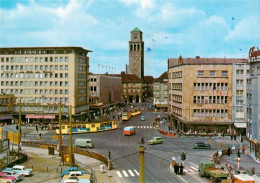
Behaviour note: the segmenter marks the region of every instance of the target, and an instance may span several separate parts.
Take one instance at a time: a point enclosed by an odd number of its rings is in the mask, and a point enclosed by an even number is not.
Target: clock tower
[[[129,58],[130,74],[134,74],[140,78],[143,79],[144,77],[144,43],[142,40],[142,31],[140,30],[136,27],[135,29],[131,31],[131,39],[129,42]]]

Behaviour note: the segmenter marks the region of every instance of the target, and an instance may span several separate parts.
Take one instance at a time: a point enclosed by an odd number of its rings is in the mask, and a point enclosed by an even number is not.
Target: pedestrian
[[[178,176],[179,174],[179,167],[180,167],[178,163],[177,164],[176,168],[178,168],[176,170]]]
[[[36,130],[38,134],[38,126],[36,124]]]
[[[241,144],[243,141],[243,136],[241,136]]]
[[[255,173],[255,167],[252,167],[251,174],[252,175],[256,174]]]
[[[227,155],[230,156],[230,154],[231,150],[229,146],[227,150]]]
[[[104,166],[102,162],[100,165],[100,170],[102,174],[103,172]]]
[[[233,135],[230,135],[231,139],[232,142],[233,139]]]
[[[181,164],[179,167],[179,175],[183,175],[183,171],[184,167],[182,163]]]
[[[245,146],[243,144],[242,149],[243,153],[245,153]]]
[[[142,145],[144,142],[144,138],[142,136],[141,141]]]
[[[168,126],[168,130],[170,131],[170,126]]]
[[[234,135],[234,140],[236,140],[236,135]]]
[[[177,176],[177,163],[175,163],[174,166],[174,172]]]

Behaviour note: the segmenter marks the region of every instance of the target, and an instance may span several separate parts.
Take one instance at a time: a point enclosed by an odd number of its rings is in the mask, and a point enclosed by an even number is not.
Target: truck
[[[199,165],[199,176],[202,177],[208,177],[210,178],[210,182],[214,183],[225,182],[225,181],[229,175],[229,172],[225,170],[220,168],[216,168],[216,167],[215,163],[210,161],[206,162],[202,161]]]

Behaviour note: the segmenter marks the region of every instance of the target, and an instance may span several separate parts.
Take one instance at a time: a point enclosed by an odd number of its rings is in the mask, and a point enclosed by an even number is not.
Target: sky
[[[178,58],[181,54],[183,58],[199,56],[201,57],[238,58],[247,58],[248,54],[249,48],[253,46],[260,47],[260,0],[0,0],[0,47],[55,46],[77,46],[94,51],[88,54],[90,58],[90,71],[94,73],[119,73],[125,70],[125,65],[129,63],[129,51],[130,31],[137,27],[143,32],[143,40],[145,45],[144,62],[145,75],[151,75],[157,78],[167,69],[167,58]]]

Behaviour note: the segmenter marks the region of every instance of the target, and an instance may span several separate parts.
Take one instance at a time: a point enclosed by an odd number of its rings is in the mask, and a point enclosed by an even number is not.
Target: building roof
[[[142,83],[143,81],[143,80],[139,78],[139,77],[134,74],[125,74],[125,72],[121,72],[121,74],[112,74],[113,76],[117,76],[122,77],[122,83]]]
[[[182,56],[178,57],[180,58],[169,58],[168,61],[168,68],[180,65],[199,65],[203,64],[204,65],[217,65],[221,64],[221,65],[237,63],[248,63],[248,59],[238,58],[201,58],[198,56],[195,57],[197,58],[182,58]]]
[[[143,32],[138,28],[137,27],[130,32]]]
[[[152,76],[144,76],[144,82],[147,83],[153,83],[154,81],[154,77]]]
[[[154,82],[164,82],[164,79],[168,79],[168,74],[166,70],[162,75],[161,73],[161,76],[155,79]]]

